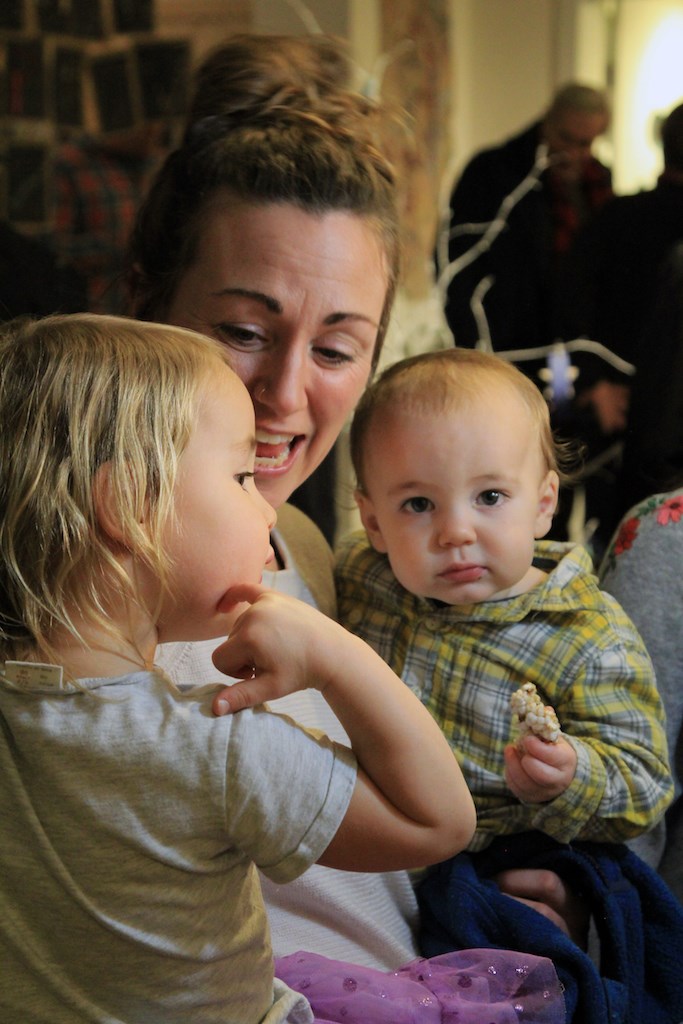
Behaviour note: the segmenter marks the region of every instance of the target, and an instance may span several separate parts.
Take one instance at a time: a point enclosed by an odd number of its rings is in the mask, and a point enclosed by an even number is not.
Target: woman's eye
[[[260,344],[263,340],[263,336],[252,327],[229,323],[216,325],[215,332],[219,339],[229,344],[234,344],[245,347],[249,347]]]
[[[418,496],[418,497],[409,498],[401,506],[411,512],[419,514],[431,510],[433,507],[433,503],[427,498]]]
[[[337,365],[342,365],[353,361],[353,357],[346,352],[337,349],[320,346],[315,348],[315,352],[318,358],[325,363]]]
[[[479,503],[485,506],[491,507],[499,504],[503,497],[500,491],[494,490],[488,490],[481,493],[479,497]]]

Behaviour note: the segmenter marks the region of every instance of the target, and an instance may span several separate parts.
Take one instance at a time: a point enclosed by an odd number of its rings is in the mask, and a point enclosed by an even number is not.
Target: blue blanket
[[[654,871],[624,845],[584,843],[560,844],[539,832],[499,838],[481,853],[463,853],[433,868],[417,888],[423,929],[420,938],[423,955],[432,956],[455,949],[484,947],[515,949],[551,958],[565,989],[568,1022],[579,1024],[680,1024],[683,1020],[683,908]],[[590,905],[600,943],[599,969],[580,947],[538,912],[503,894],[491,879],[497,872],[516,867],[549,869],[557,874]]]

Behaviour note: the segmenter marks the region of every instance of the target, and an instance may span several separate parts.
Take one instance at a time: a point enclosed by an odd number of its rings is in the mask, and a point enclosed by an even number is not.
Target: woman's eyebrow
[[[278,314],[283,313],[283,308],[280,302],[273,297],[265,293],[255,290],[238,287],[229,287],[219,290],[212,294],[216,297],[235,296],[249,299],[257,302],[263,305],[271,312]]]
[[[378,323],[370,317],[364,314],[352,312],[337,312],[329,315],[323,321],[325,325],[331,326],[348,320],[361,321],[365,322],[376,328],[378,327]]]
[[[244,298],[258,302],[270,312],[280,315],[284,312],[282,304],[272,296],[257,290],[239,287],[227,287],[213,293],[215,297],[231,296]],[[376,328],[378,324],[374,319],[361,313],[340,311],[329,314],[324,320],[325,325],[331,326],[349,320],[356,320],[365,322]]]

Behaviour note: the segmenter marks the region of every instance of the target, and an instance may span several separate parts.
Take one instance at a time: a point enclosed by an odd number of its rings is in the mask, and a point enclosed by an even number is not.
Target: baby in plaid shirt
[[[390,367],[366,392],[356,412],[351,431],[351,453],[357,480],[356,496],[364,528],[345,539],[339,549],[336,570],[340,621],[371,644],[424,702],[443,729],[462,768],[477,806],[478,826],[469,850],[484,850],[495,836],[538,830],[563,843],[576,839],[620,843],[655,826],[671,800],[673,791],[660,701],[650,658],[634,625],[616,601],[598,588],[589,554],[577,545],[542,540],[552,524],[566,451],[553,439],[547,405],[537,387],[506,360],[481,352],[456,348],[413,357]],[[521,736],[509,704],[513,693],[532,682],[543,702],[555,708],[562,730],[554,743],[528,732]]]

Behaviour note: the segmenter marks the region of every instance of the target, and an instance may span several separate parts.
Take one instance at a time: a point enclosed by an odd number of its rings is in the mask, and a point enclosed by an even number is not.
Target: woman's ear
[[[121,520],[119,511],[115,497],[111,463],[107,462],[101,465],[96,471],[93,483],[93,500],[96,522],[105,537],[115,546],[127,549],[126,532]]]
[[[551,526],[553,517],[557,507],[559,495],[559,477],[557,472],[550,470],[546,475],[539,486],[539,499],[534,536],[539,539],[546,535]]]
[[[375,550],[381,553],[387,553],[387,548],[383,540],[382,534],[374,508],[373,502],[367,494],[359,490],[355,490],[354,495],[359,511],[362,523],[368,536],[370,542]]]

